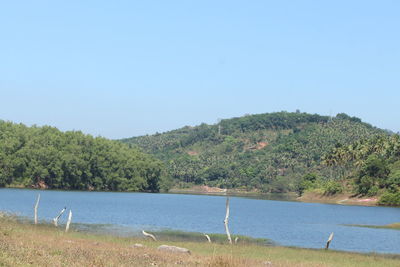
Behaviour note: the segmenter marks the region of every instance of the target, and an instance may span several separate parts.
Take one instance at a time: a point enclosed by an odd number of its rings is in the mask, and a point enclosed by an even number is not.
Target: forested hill
[[[30,127],[0,120],[0,186],[28,187],[62,189],[130,191],[150,191],[155,192],[159,191],[162,176],[165,171],[162,162],[122,143],[99,137],[95,138],[77,131],[62,132],[50,126],[38,127]]]
[[[152,154],[165,162],[169,175],[179,184],[189,183],[234,188],[256,189],[263,192],[284,192],[298,190],[301,179],[306,173],[315,172],[329,180],[332,175],[332,170],[321,165],[321,158],[336,146],[347,145],[357,140],[366,139],[378,134],[386,134],[383,130],[377,129],[355,117],[351,117],[345,114],[339,114],[332,118],[315,114],[280,112],[245,116],[222,120],[217,124],[212,125],[204,124],[194,127],[187,126],[179,129],[155,135],[135,137],[121,140],[123,142],[136,145],[144,151]]]

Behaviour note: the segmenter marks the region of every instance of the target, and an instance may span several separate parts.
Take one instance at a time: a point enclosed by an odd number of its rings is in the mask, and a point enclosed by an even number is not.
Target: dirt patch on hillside
[[[268,145],[268,142],[259,142],[254,145],[248,146],[250,147],[245,148],[245,150],[258,150],[262,149]]]
[[[259,150],[267,146],[269,144],[266,142],[258,142],[256,146],[256,150]]]

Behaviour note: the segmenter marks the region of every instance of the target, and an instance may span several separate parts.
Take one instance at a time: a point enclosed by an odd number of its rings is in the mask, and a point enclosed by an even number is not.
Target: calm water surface
[[[65,206],[73,211],[73,222],[78,223],[101,224],[110,224],[119,229],[129,229],[132,233],[144,229],[149,231],[154,230],[170,229],[206,233],[224,233],[223,221],[225,214],[225,196],[215,196],[172,194],[123,193],[103,192],[45,191],[18,189],[0,189],[0,210],[14,213],[18,215],[33,217],[33,208],[38,192],[41,196],[38,214],[40,219],[49,221]],[[319,248],[323,247],[330,233],[334,232],[334,239],[331,244],[331,249],[364,252],[395,253],[400,254],[400,230],[395,230],[364,228],[343,226],[345,224],[383,225],[395,222],[400,222],[400,208],[349,206],[251,199],[238,197],[231,197],[230,229],[232,233],[254,237],[269,238],[281,245],[314,248]],[[62,220],[66,220],[65,214]]]

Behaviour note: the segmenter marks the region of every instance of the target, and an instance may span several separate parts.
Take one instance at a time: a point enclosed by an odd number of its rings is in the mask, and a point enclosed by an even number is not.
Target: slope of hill
[[[169,174],[177,184],[203,184],[228,188],[241,188],[266,192],[284,192],[300,190],[302,178],[306,173],[315,172],[327,180],[338,174],[331,171],[337,168],[322,167],[320,163],[323,155],[332,150],[335,146],[348,145],[357,140],[369,138],[378,134],[385,134],[383,131],[363,122],[359,119],[342,113],[333,118],[314,114],[279,112],[246,116],[223,120],[213,125],[204,124],[194,127],[187,126],[179,129],[159,134],[129,138],[120,141],[135,145],[165,162]]]
[[[164,169],[162,162],[122,143],[99,137],[95,138],[89,135],[85,135],[80,132],[62,132],[52,127],[47,126],[41,127],[28,127],[22,124],[16,124],[0,120],[0,186],[29,187],[61,189],[96,190],[131,191],[158,191],[160,187],[160,182]]]
[[[344,179],[350,179],[354,185],[354,193],[363,196],[380,196],[378,204],[387,205],[400,206],[400,136],[397,134],[379,135],[368,139],[357,141],[347,146],[340,146],[336,147],[323,158],[325,164],[334,168],[340,168],[347,171],[343,173]]]

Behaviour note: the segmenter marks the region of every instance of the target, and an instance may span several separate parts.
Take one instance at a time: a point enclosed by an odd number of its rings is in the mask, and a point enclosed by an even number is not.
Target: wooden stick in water
[[[40,199],[40,195],[39,193],[34,207],[34,223],[37,224],[38,222],[38,217],[37,212],[39,204]]]
[[[333,238],[334,234],[333,232],[332,232],[329,237],[327,241],[325,249],[329,249],[329,246]]]
[[[229,243],[232,244],[232,241],[231,236],[229,230],[228,224],[229,218],[230,209],[229,208],[229,197],[227,197],[226,202],[226,214],[224,222],[225,228],[226,233],[228,238]]]
[[[65,232],[68,232],[72,218],[72,212],[70,209],[69,214],[66,226]]]

